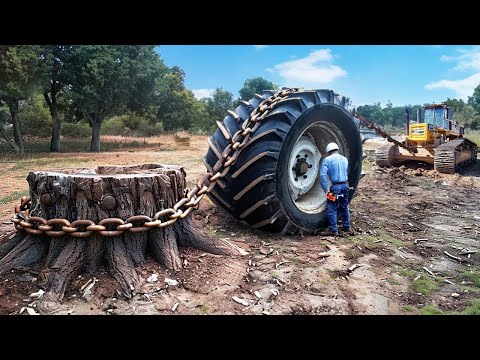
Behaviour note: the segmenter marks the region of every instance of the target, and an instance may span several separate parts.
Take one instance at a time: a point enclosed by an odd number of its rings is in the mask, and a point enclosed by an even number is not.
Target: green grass
[[[406,311],[411,312],[417,312],[418,309],[414,306],[410,305],[404,305],[406,306],[402,306],[401,308]]]
[[[420,314],[423,315],[480,315],[480,299],[475,299],[469,302],[471,303],[467,307],[460,311],[444,311],[430,304],[426,305],[420,309]]]
[[[146,144],[142,141],[116,142],[101,142],[101,151],[113,151],[121,149],[136,147],[140,147],[151,146],[151,144]],[[61,144],[61,150],[63,153],[78,152],[88,152],[90,148],[90,141],[67,141],[63,140]],[[35,142],[25,143],[25,153],[49,153],[50,143],[48,140],[43,142]],[[9,145],[5,143],[0,143],[0,152],[12,153],[13,152]]]
[[[478,145],[480,145],[480,131],[473,131],[469,130],[471,131],[466,131],[465,137],[470,140],[474,142]]]
[[[27,194],[29,193],[25,190],[23,191],[17,191],[6,196],[2,198],[0,198],[0,205],[4,205],[10,203],[14,201],[16,201],[20,202],[20,198],[23,196],[29,195]]]
[[[391,285],[400,285],[400,281],[399,283],[395,278],[391,277],[388,277],[386,281]]]
[[[460,275],[460,279],[465,281],[469,281],[473,283],[474,286],[480,288],[480,270],[478,269],[473,269],[469,270],[461,271]]]
[[[430,304],[423,306],[420,310],[420,315],[445,315],[446,313],[441,310]]]
[[[200,308],[200,312],[203,314],[207,314],[209,310],[209,307],[206,305],[202,305]]]
[[[418,273],[414,270],[400,267],[397,271],[398,274],[404,277],[406,277],[412,280],[416,277]]]
[[[437,280],[430,277],[426,277],[422,275],[422,277],[416,280],[414,280],[419,274],[417,271],[410,269],[400,267],[400,268],[396,270],[398,274],[411,280],[412,281],[411,286],[412,291],[417,292],[415,293],[420,293],[427,296],[432,294],[439,289],[439,283]]]
[[[433,279],[429,278],[420,278],[412,283],[412,287],[415,292],[420,293],[427,296],[430,295],[436,291],[437,291],[439,286],[437,281]]]
[[[397,247],[409,246],[408,245],[410,244],[408,242],[401,240],[391,236],[386,230],[381,229],[377,229],[376,231],[379,236],[379,238],[388,242]]]
[[[459,312],[455,312],[452,314],[465,315],[480,315],[480,300],[478,299],[476,299],[471,301],[469,306],[468,306],[463,310]]]

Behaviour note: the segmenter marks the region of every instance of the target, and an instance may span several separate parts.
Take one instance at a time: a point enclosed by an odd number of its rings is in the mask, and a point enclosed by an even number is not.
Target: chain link
[[[198,208],[200,202],[206,193],[212,191],[218,180],[226,176],[231,166],[235,164],[242,149],[247,146],[251,138],[251,134],[255,132],[274,106],[291,94],[299,91],[299,88],[290,88],[280,90],[268,98],[261,101],[246,120],[241,124],[241,128],[229,139],[230,143],[223,151],[212,169],[212,173],[207,172],[192,189],[185,189],[183,198],[178,201],[172,208],[164,209],[158,212],[151,218],[144,215],[132,216],[125,220],[118,218],[107,218],[102,220],[97,224],[90,220],[76,220],[70,223],[68,220],[55,218],[47,220],[41,217],[29,217],[31,201],[31,197],[22,197],[19,205],[15,206],[15,215],[12,221],[17,230],[23,230],[32,235],[46,235],[52,237],[59,237],[67,235],[76,238],[87,238],[96,233],[104,237],[120,236],[126,231],[133,233],[140,233],[155,228],[162,228],[174,224],[178,219],[187,217],[194,209]],[[241,120],[236,113],[228,111],[237,121]]]

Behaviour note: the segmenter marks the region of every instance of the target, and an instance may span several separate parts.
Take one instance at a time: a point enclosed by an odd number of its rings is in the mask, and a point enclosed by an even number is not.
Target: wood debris
[[[474,254],[477,252],[475,251],[464,251],[458,254],[461,255],[467,255]]]
[[[171,310],[173,312],[175,312],[178,307],[180,303],[176,302],[178,303],[175,303]]]
[[[30,294],[29,297],[37,299],[41,299],[43,296],[45,292],[44,290],[40,289],[38,291]]]
[[[435,276],[435,274],[430,270],[426,267],[423,267],[424,270],[432,276]]]
[[[235,296],[234,297],[233,295],[232,300],[240,304],[245,306],[249,306],[249,303],[245,300]]]
[[[451,254],[446,251],[444,251],[444,254],[448,256],[450,258],[456,260],[460,262],[464,262],[467,261],[457,256],[455,256]]]
[[[266,255],[272,254],[271,253],[275,250],[272,248],[268,248],[264,246],[261,246],[259,250],[261,254]]]
[[[94,279],[89,279],[86,283],[81,286],[80,291],[81,293],[93,280]]]
[[[356,269],[362,265],[359,264],[354,264],[347,269],[349,270],[347,271],[352,272]]]
[[[420,239],[415,239],[414,242],[416,244],[420,242],[425,242],[429,240],[426,238],[422,238]]]

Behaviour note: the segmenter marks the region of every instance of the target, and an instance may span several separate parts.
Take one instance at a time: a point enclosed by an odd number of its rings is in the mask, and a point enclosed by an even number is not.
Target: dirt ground
[[[480,163],[455,175],[440,174],[426,167],[407,166],[391,169],[379,169],[373,163],[373,152],[378,143],[368,140],[364,147],[368,155],[364,162],[365,177],[361,180],[357,195],[351,202],[352,221],[357,234],[353,237],[325,238],[318,236],[282,236],[263,233],[238,222],[206,199],[193,216],[198,226],[206,227],[210,235],[230,241],[246,251],[245,255],[217,256],[186,248],[180,249],[186,267],[179,272],[167,271],[152,259],[138,271],[146,282],[137,295],[128,301],[119,296],[117,284],[107,273],[99,274],[89,292],[79,290],[91,278],[81,275],[70,283],[62,303],[48,304],[29,295],[39,290],[36,272],[21,268],[0,276],[0,314],[28,314],[24,308],[28,307],[41,314],[322,314],[426,314],[455,313],[480,314]],[[189,145],[164,138],[152,143],[151,148],[134,149],[119,153],[42,155],[21,161],[3,162],[0,171],[0,242],[4,241],[14,232],[10,220],[14,205],[27,190],[26,176],[30,170],[44,170],[69,166],[84,167],[119,164],[126,165],[152,162],[185,166],[188,181],[192,183],[203,173],[202,157],[207,148],[206,137],[193,137]],[[164,279],[176,280],[178,284],[170,287]],[[233,301],[233,297],[240,299],[243,304]],[[459,259],[450,258],[447,253]]]

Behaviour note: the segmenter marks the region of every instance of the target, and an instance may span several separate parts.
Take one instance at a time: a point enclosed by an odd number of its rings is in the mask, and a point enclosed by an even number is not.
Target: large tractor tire
[[[326,196],[320,185],[319,171],[327,143],[335,142],[339,145],[340,151],[349,161],[349,184],[353,188],[350,193],[351,200],[361,176],[362,146],[358,125],[352,116],[345,108],[345,98],[329,90],[303,90],[289,94],[287,98],[275,104],[256,131],[252,133],[251,141],[242,150],[226,176],[219,180],[208,196],[217,205],[225,209],[236,218],[245,221],[254,228],[279,233],[293,233],[298,229],[313,232],[324,227],[326,223],[326,214],[325,210]],[[225,117],[209,141],[209,149],[204,159],[204,163],[210,172],[235,133],[240,129],[242,124],[262,101],[275,93],[266,90],[262,95],[256,95],[248,102],[243,101],[235,110]]]

